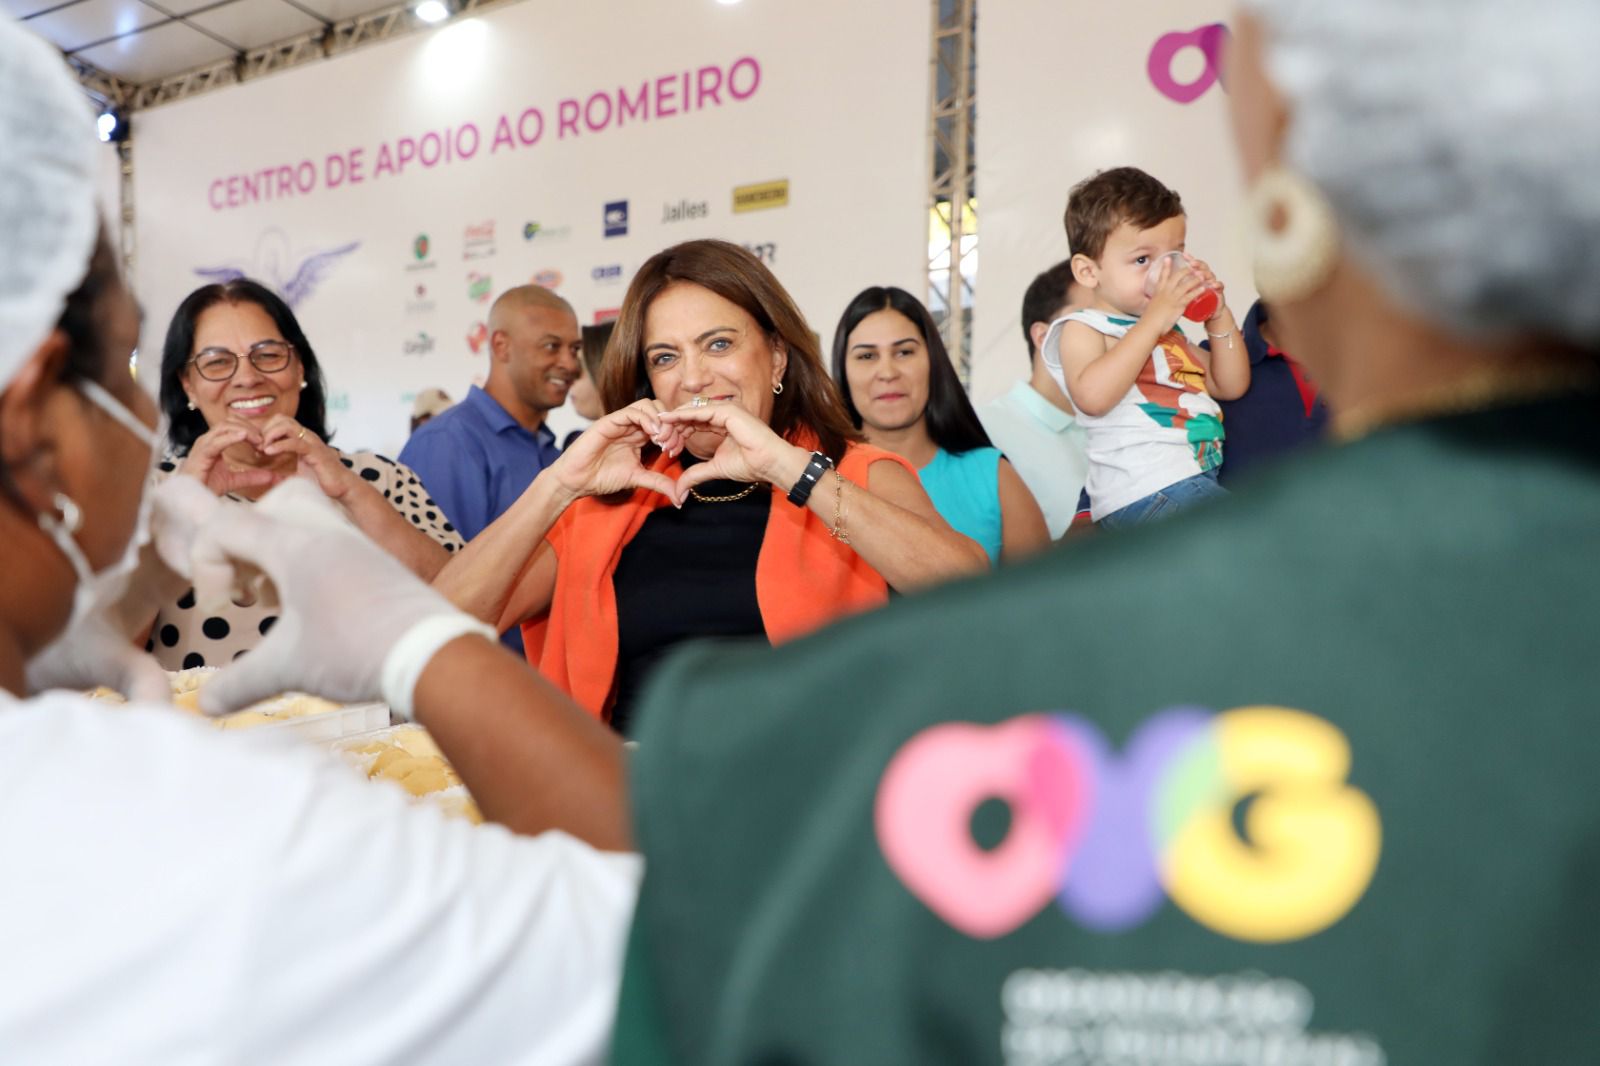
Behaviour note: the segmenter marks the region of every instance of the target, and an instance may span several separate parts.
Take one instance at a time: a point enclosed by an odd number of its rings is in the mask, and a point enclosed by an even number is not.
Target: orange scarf
[[[546,536],[558,559],[556,583],[549,612],[521,623],[526,656],[545,676],[596,717],[608,719],[618,659],[617,607],[612,577],[624,549],[654,510],[671,504],[665,495],[639,488],[618,503],[590,496],[571,505]],[[774,644],[798,637],[850,613],[886,603],[887,583],[851,548],[830,535],[828,525],[808,509],[787,503],[786,492],[776,487],[756,568],[757,599],[767,635]],[[893,460],[915,475],[906,460],[886,451],[852,442],[838,468],[841,476],[864,488],[871,462]],[[649,467],[675,479],[684,471],[678,460],[662,455]]]

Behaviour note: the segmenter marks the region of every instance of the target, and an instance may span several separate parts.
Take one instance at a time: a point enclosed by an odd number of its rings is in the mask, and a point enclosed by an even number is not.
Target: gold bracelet
[[[830,530],[830,535],[841,542],[847,544],[851,542],[845,527],[846,510],[845,501],[845,487],[846,481],[839,472],[835,469],[836,489],[836,499],[834,521],[833,526]]]

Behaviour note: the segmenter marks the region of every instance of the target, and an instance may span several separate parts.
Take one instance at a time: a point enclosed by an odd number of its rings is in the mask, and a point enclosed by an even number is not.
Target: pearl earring
[[[40,515],[40,523],[49,529],[48,523],[59,525],[69,535],[77,533],[82,527],[82,511],[72,498],[61,492],[54,493],[53,504],[60,514],[59,518],[49,515]]]
[[[186,405],[188,410],[192,412],[198,409],[195,404],[192,400],[189,400]]]

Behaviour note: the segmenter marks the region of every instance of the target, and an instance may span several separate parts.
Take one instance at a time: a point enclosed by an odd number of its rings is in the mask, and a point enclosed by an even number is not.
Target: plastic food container
[[[205,720],[218,729],[326,742],[390,727],[392,719],[388,706],[380,701],[344,705],[303,694],[291,692],[263,701],[231,714]],[[200,716],[198,702],[201,689],[218,668],[200,667],[169,674],[173,704],[178,710]],[[89,694],[93,698],[115,703],[125,702],[121,695],[108,689],[98,689]]]
[[[317,742],[333,741],[388,727],[392,718],[388,706],[380,702],[344,705],[325,712],[280,717],[272,711],[273,705],[284,701],[272,700],[236,714],[215,719],[217,727],[224,730],[246,729],[252,732],[294,736],[300,739]]]

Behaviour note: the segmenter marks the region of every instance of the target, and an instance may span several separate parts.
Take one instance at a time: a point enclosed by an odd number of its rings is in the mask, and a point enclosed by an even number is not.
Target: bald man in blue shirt
[[[565,403],[570,387],[578,379],[582,345],[577,316],[568,302],[548,289],[528,284],[505,291],[490,310],[490,371],[484,388],[473,386],[464,400],[416,430],[401,453],[401,461],[416,471],[429,495],[466,540],[472,539],[510,506],[541,471],[561,454],[554,434],[545,423],[549,412]],[[521,633],[515,627],[500,638],[507,647],[522,655]]]

